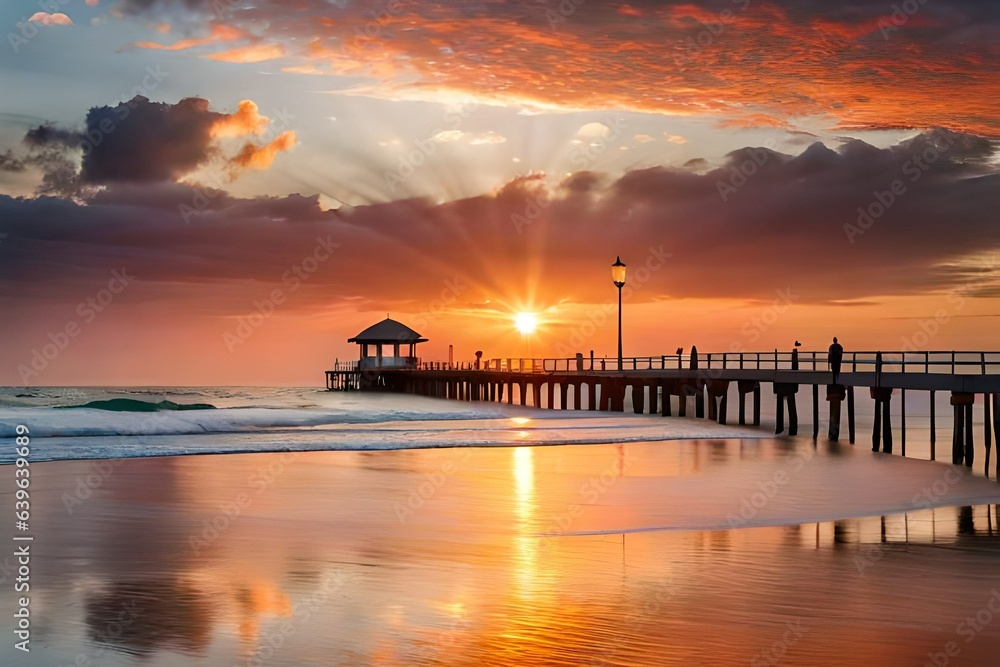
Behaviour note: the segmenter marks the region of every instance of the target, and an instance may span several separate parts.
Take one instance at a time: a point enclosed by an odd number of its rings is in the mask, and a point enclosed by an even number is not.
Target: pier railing
[[[358,361],[354,361],[342,362],[337,361],[334,365],[333,371],[338,372],[352,372],[358,370]]]
[[[484,358],[478,363],[471,361],[454,363],[423,361],[416,366],[420,370],[483,370],[528,373],[626,371],[695,369],[718,370],[798,370],[823,372],[828,370],[827,352],[812,351],[790,352],[735,352],[684,354],[624,357],[620,369],[617,358],[599,357],[551,358]],[[882,372],[905,373],[945,373],[953,375],[977,375],[1000,374],[1000,352],[970,351],[845,351],[841,372],[876,372],[880,357]]]

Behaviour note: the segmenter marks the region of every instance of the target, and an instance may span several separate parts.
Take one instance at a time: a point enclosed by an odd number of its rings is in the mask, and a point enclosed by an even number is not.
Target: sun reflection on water
[[[530,447],[513,448],[512,472],[514,477],[515,505],[518,533],[515,539],[516,545],[515,560],[519,594],[524,597],[533,595],[537,563],[537,538],[534,534],[535,517],[537,506],[535,490],[534,449]]]

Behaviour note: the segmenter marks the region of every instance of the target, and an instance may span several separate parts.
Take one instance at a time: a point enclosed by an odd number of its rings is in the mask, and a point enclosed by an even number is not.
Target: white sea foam
[[[718,425],[704,420],[666,420],[656,416],[612,415],[583,411],[550,411],[492,403],[472,403],[387,394],[334,394],[309,390],[269,390],[214,388],[183,390],[33,390],[33,396],[17,399],[0,395],[0,437],[11,437],[19,423],[29,426],[35,460],[90,458],[113,458],[213,453],[300,450],[363,450],[450,447],[614,443],[703,438],[759,438],[767,435],[759,429]],[[181,404],[206,403],[223,406],[217,409],[128,412],[88,408],[63,408],[113,398],[138,399],[154,403],[167,399]],[[10,462],[11,457],[0,451],[0,462]]]

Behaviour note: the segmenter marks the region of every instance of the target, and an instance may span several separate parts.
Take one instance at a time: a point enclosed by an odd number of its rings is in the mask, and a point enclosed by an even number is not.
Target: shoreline
[[[1000,543],[997,505],[952,506],[1000,492],[992,481],[942,474],[954,470],[843,447],[813,447],[810,441],[763,439],[591,445],[262,453],[156,457],[106,462],[75,460],[32,465],[32,623],[46,629],[44,643],[31,642],[37,664],[72,664],[81,653],[112,667],[181,667],[196,659],[208,665],[244,665],[272,650],[271,664],[497,664],[549,664],[556,653],[577,665],[592,656],[625,656],[644,664],[698,664],[699,637],[714,631],[713,664],[743,664],[797,621],[804,632],[795,664],[840,665],[845,649],[897,645],[898,657],[879,664],[902,667],[946,640],[966,606],[976,610],[984,579],[996,570],[987,548]],[[937,506],[875,517],[871,512],[911,501],[913,493],[941,486]],[[868,515],[813,523],[806,516],[823,506]],[[1000,641],[1000,629],[989,629],[967,655],[989,656]],[[885,610],[878,634],[867,635],[866,613]],[[0,660],[13,660],[13,648],[1,646]],[[913,598],[914,576],[921,579],[919,604]],[[2,587],[0,604],[10,604],[11,588]],[[722,628],[744,628],[728,640]],[[745,525],[726,526],[730,515]]]

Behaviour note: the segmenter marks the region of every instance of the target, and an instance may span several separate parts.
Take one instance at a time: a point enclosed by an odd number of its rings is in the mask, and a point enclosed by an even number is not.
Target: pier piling
[[[826,399],[830,403],[829,412],[828,438],[832,441],[838,441],[840,436],[842,404],[843,400],[847,394],[846,388],[842,385],[836,384],[827,385],[826,394]],[[849,405],[849,413],[852,412]]]
[[[952,464],[957,465],[964,464],[971,468],[973,461],[973,447],[974,441],[973,434],[972,408],[975,394],[967,392],[952,392],[950,402],[953,407],[954,415],[952,450]]]
[[[877,453],[880,449],[884,453],[891,454],[893,448],[890,413],[890,405],[892,393],[892,387],[871,387],[870,392],[871,398],[875,400],[874,418],[872,438],[873,451]]]
[[[784,426],[785,408],[787,403],[788,423],[788,435],[793,436],[797,435],[798,422],[795,398],[799,385],[794,383],[776,382],[773,385],[773,391],[777,398],[776,411],[776,428],[775,433],[778,434],[784,431]]]

